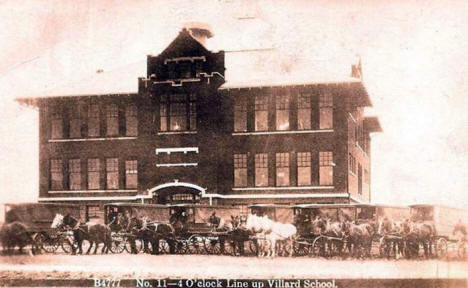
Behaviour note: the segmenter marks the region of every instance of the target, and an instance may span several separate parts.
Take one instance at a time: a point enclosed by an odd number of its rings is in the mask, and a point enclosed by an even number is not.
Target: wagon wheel
[[[322,236],[317,236],[319,237],[315,238],[312,244],[312,251],[313,255],[318,256],[325,257],[326,255],[326,244],[327,240],[326,237]]]
[[[114,236],[113,234],[112,239],[112,241],[110,249],[111,252],[115,254],[119,254],[123,252],[125,249],[126,244],[124,239],[122,236],[118,235]]]
[[[446,239],[444,238],[439,238],[436,243],[436,251],[438,259],[446,257],[448,249],[448,244]]]
[[[59,245],[58,241],[54,238],[52,238],[47,235],[43,233],[38,233],[34,239],[36,243],[36,245],[48,253],[53,253],[58,249]]]
[[[187,254],[188,250],[188,243],[186,239],[180,239],[175,242],[175,253],[178,254]]]
[[[61,237],[60,244],[61,248],[64,252],[68,254],[72,253],[73,247],[72,249],[73,242],[68,238],[65,236],[66,237]]]
[[[219,237],[207,237],[206,239],[205,237],[204,245],[206,253],[209,254],[217,255],[221,254],[221,249]]]
[[[249,241],[249,249],[254,255],[258,255],[258,250],[259,252],[257,239],[253,239]]]
[[[135,250],[134,252],[138,253],[137,254],[141,252],[143,249],[144,244],[142,240],[140,239],[136,239],[131,236],[129,238],[128,236],[125,242],[125,249],[128,253],[132,253],[131,244],[132,240],[136,241],[135,242]]]
[[[203,245],[203,238],[199,235],[191,235],[187,241],[188,241],[188,253],[193,254],[200,254],[202,253]]]
[[[168,254],[170,249],[169,246],[168,242],[164,239],[160,239],[159,242],[159,253],[162,254]]]
[[[297,239],[297,240],[293,242],[293,246],[294,252],[296,256],[305,256],[309,254],[309,243],[306,242],[305,239]]]

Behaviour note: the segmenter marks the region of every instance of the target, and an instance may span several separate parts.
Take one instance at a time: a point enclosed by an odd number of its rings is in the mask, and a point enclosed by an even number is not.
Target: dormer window
[[[178,78],[192,78],[192,62],[186,61],[179,63],[179,73],[180,77]]]

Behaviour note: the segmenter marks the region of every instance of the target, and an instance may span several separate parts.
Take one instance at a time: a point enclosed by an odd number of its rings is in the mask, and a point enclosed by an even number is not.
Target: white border
[[[173,153],[182,153],[186,154],[189,152],[194,152],[198,154],[199,152],[199,148],[197,147],[176,147],[172,148],[156,148],[155,152],[156,154],[156,155],[164,153],[170,154]]]

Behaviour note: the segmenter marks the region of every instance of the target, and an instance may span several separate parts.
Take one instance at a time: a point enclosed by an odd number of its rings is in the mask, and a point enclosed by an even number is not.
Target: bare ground
[[[217,256],[201,255],[151,255],[145,254],[133,255],[125,254],[93,255],[84,255],[76,256],[61,254],[44,254],[32,257],[26,255],[0,256],[0,279],[19,279],[23,278],[42,279],[125,278],[252,278],[260,279],[281,278],[416,278],[454,278],[463,279],[468,278],[468,262],[431,260],[412,261],[404,260],[347,260],[312,258],[306,257],[290,258],[280,257],[273,259],[250,257]]]

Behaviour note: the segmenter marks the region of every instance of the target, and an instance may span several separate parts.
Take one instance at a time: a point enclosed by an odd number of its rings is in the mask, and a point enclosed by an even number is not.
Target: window
[[[100,113],[99,106],[96,104],[91,104],[88,109],[88,136],[93,137],[101,136],[100,135]]]
[[[349,154],[349,171],[355,174],[356,174],[356,160],[354,156],[350,153]]]
[[[50,116],[51,120],[51,138],[54,139],[59,139],[63,138],[63,116],[62,111],[60,107],[54,107]]]
[[[262,154],[256,154],[255,157],[255,186],[268,186],[268,154],[264,153],[260,153]]]
[[[361,195],[362,195],[363,181],[363,175],[362,168],[361,164],[358,163],[358,194]]]
[[[297,168],[298,186],[304,186],[311,185],[311,153],[309,152],[298,152],[297,155]]]
[[[82,130],[84,122],[84,120],[86,116],[86,109],[84,105],[78,105],[78,109],[75,108],[75,107],[70,110],[70,138],[80,138],[84,135],[82,135]]]
[[[368,183],[367,184],[370,182],[369,173],[367,169],[364,169],[364,183]]]
[[[106,185],[107,189],[118,189],[119,187],[118,162],[118,158],[110,158],[106,159]]]
[[[258,95],[255,98],[255,131],[264,131],[268,130],[268,102],[267,97]]]
[[[107,130],[106,131],[106,135],[110,136],[114,136],[119,134],[119,129],[118,112],[118,108],[116,104],[109,104],[106,109],[106,126]]]
[[[87,167],[88,173],[88,189],[93,190],[100,189],[100,160],[98,159],[88,159]]]
[[[319,152],[319,184],[322,185],[333,185],[333,152]]]
[[[137,136],[138,132],[137,110],[137,107],[134,105],[130,105],[126,107],[125,114],[125,118],[126,136]]]
[[[283,91],[283,92],[277,95],[276,96],[276,130],[289,130],[290,126],[289,122],[290,106],[289,95]]]
[[[70,159],[69,162],[69,186],[70,190],[80,190],[81,188],[81,160],[79,159]]]
[[[298,129],[301,130],[306,130],[311,129],[311,94],[309,93],[301,93],[298,97],[298,110],[297,114],[298,120]]]
[[[125,161],[125,187],[128,189],[136,189],[138,184],[138,165],[137,160],[129,160]]]
[[[170,119],[169,117],[170,125],[170,131],[181,131],[186,130],[187,126],[186,103],[186,94],[175,94],[170,96]]]
[[[290,184],[290,179],[289,158],[289,153],[276,153],[276,186],[289,186]]]
[[[89,220],[90,219],[98,219],[103,217],[103,213],[98,205],[91,205],[87,206],[87,210],[88,222]]]
[[[194,198],[193,194],[185,193],[183,194],[173,194],[171,197],[172,201],[193,201],[194,199]]]
[[[247,103],[246,98],[236,98],[235,102],[234,113],[234,131],[237,132],[243,131],[247,131]]]
[[[246,187],[247,185],[247,154],[234,154],[234,187]]]
[[[168,124],[167,105],[167,95],[161,95],[160,110],[160,131],[167,131],[168,129]]]
[[[197,129],[197,110],[196,103],[197,105],[196,99],[196,95],[195,93],[191,93],[189,97],[189,116],[190,120],[189,123],[189,130],[194,131]]]
[[[191,78],[192,76],[192,67],[191,62],[187,61],[183,61],[185,62],[180,62],[179,65],[178,70],[179,68],[179,78]]]
[[[333,128],[333,98],[332,94],[328,91],[324,91],[320,96],[319,102],[320,114],[320,129],[329,129]]]
[[[63,173],[62,160],[58,159],[52,159],[50,162],[50,188],[53,190],[62,190],[63,188]]]

